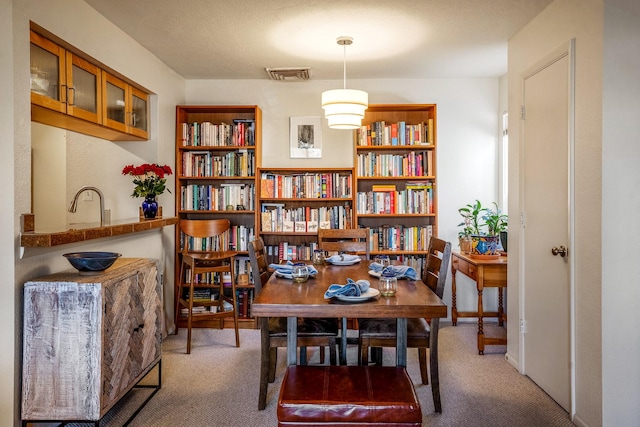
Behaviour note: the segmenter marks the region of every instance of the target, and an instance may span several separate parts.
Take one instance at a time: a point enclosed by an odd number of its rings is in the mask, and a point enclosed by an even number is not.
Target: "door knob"
[[[563,246],[558,246],[560,247],[553,247],[551,250],[551,251],[554,256],[560,255],[561,257],[565,257],[567,254],[567,248]]]

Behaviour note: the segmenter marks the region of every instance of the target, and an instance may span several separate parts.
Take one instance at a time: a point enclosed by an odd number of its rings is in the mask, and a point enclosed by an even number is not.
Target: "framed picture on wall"
[[[322,139],[321,116],[305,116],[303,117],[290,117],[290,158],[322,158]]]

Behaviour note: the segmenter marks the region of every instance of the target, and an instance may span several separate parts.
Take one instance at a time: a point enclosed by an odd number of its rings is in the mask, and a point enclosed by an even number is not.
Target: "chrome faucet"
[[[69,207],[68,212],[75,213],[77,209],[77,205],[79,197],[84,191],[93,191],[97,193],[99,198],[100,208],[100,224],[101,226],[105,225],[104,220],[104,199],[103,194],[98,188],[91,186],[84,186],[78,190],[73,199]]]

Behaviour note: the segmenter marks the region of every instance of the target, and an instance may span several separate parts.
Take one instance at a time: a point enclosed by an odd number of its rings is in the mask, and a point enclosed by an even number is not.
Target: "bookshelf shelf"
[[[366,181],[411,181],[430,180],[434,180],[436,175],[427,175],[425,176],[360,176],[357,178],[359,182]]]
[[[257,174],[260,182],[257,210],[258,210],[259,234],[264,240],[268,257],[270,262],[278,262],[283,259],[300,260],[311,260],[313,250],[317,248],[317,229],[322,228],[350,228],[354,227],[353,216],[354,199],[353,180],[354,170],[350,168],[260,168]]]
[[[407,214],[409,213],[401,214],[394,214],[379,213],[375,214],[358,214],[358,218],[377,218],[381,217],[396,218],[403,217],[412,218],[416,218],[435,217],[435,213],[413,214]]]
[[[239,274],[248,273],[248,254],[246,244],[254,238],[256,230],[256,171],[261,161],[262,114],[260,108],[254,105],[232,106],[185,105],[176,107],[176,210],[178,219],[209,219],[228,218],[232,225],[226,245],[238,251],[236,259],[236,280]],[[256,328],[256,323],[249,312],[253,295],[253,286],[236,285],[239,303],[238,311],[240,328]],[[219,328],[232,325],[232,319],[213,318],[213,313],[194,313],[194,327]],[[182,242],[180,228],[176,227],[175,285],[179,283]],[[178,319],[179,327],[185,327],[187,316],[179,315]],[[210,289],[210,282],[196,285],[200,291]]]
[[[361,128],[354,131],[355,201],[355,225],[370,228],[371,254],[389,255],[421,271],[429,237],[437,234],[437,179],[436,156],[437,145],[436,136],[436,104],[381,104],[368,106]]]

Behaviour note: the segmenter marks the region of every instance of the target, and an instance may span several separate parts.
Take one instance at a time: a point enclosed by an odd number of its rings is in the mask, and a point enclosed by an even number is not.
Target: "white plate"
[[[377,272],[373,270],[369,270],[368,273],[370,275],[374,277],[380,278],[381,276],[381,272]]]
[[[353,265],[358,263],[361,262],[361,258],[357,258],[359,259],[340,261],[332,261],[334,262],[328,261],[328,262],[333,265],[344,266]]]
[[[289,279],[293,279],[292,274],[293,273],[283,273],[276,270],[275,273],[277,277],[279,277]],[[316,273],[309,275],[309,278],[315,277]]]
[[[377,272],[373,270],[369,270],[368,273],[370,275],[374,277],[379,278],[381,277],[381,272]],[[403,275],[401,276],[397,276],[397,279],[401,280],[402,279],[407,279],[407,276]]]
[[[377,297],[381,292],[377,289],[373,288],[369,288],[359,296],[351,296],[337,295],[335,298],[342,301],[349,302],[360,302],[368,300]]]

